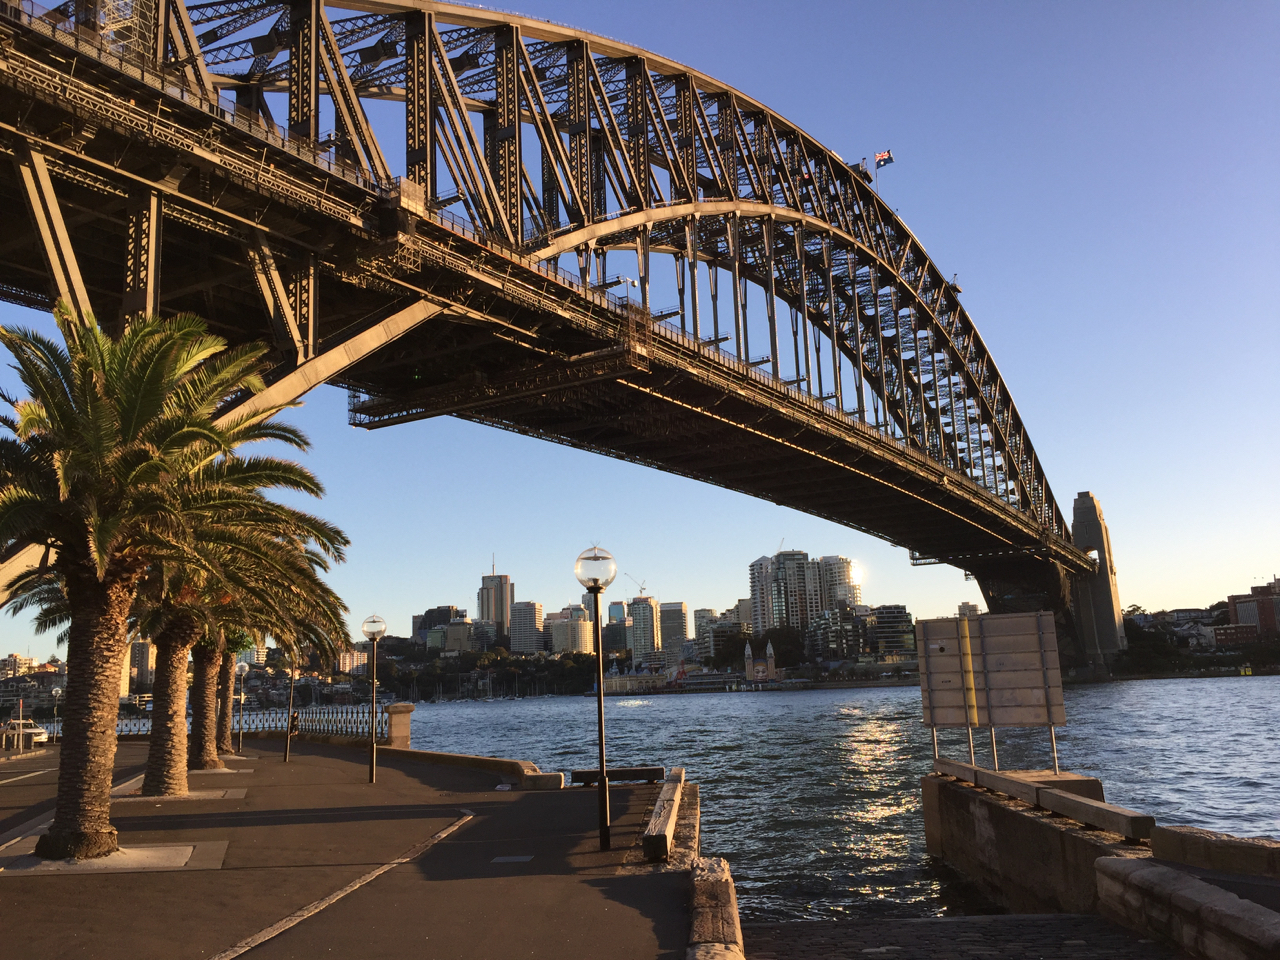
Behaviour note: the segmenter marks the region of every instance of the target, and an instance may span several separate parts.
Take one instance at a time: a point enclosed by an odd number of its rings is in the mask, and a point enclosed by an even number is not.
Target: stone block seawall
[[[1117,833],[1086,827],[1059,814],[952,777],[936,774],[921,778],[927,852],[942,859],[977,884],[989,899],[1015,913],[1098,913],[1098,899],[1095,861],[1101,857],[1148,858],[1152,855],[1146,844],[1136,844]]]

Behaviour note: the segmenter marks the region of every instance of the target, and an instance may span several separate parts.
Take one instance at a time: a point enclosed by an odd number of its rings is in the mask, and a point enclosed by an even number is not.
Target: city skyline
[[[1277,254],[1280,191],[1271,175],[1276,147],[1275,90],[1269,67],[1275,8],[1244,4],[1223,10],[1075,5],[1071,9],[903,4],[886,7],[809,4],[800,18],[769,18],[777,58],[747,61],[737,55],[765,19],[766,6],[707,4],[703,12],[721,25],[714,42],[678,28],[683,7],[659,1],[642,10],[557,0],[520,0],[520,11],[615,36],[695,66],[775,108],[852,162],[891,147],[897,162],[880,173],[878,187],[947,274],[958,273],[963,300],[1005,375],[1063,508],[1082,490],[1095,492],[1112,528],[1121,603],[1153,609],[1208,605],[1274,576],[1280,520],[1268,487],[1280,461],[1273,444],[1254,444],[1245,458],[1233,458],[1231,495],[1223,496],[1215,450],[1270,431],[1269,350],[1240,351],[1237,344],[1272,341],[1278,315],[1267,281]],[[904,604],[920,618],[948,614],[961,602],[981,602],[977,586],[952,567],[910,567],[905,551],[831,523],[646,468],[447,418],[366,433],[346,427],[346,396],[323,387],[283,418],[309,432],[316,446],[305,459],[330,491],[317,510],[353,537],[348,559],[329,579],[351,607],[350,626],[377,610],[400,635],[427,605],[469,602],[495,551],[522,594],[557,609],[581,595],[572,576],[573,557],[594,541],[617,555],[621,573],[606,599],[631,591],[629,572],[659,597],[719,609],[741,596],[741,566],[785,543],[860,559],[868,599]],[[0,645],[44,658],[58,652],[51,637],[33,637],[29,619],[2,616]],[[0,321],[51,329],[47,316],[5,304]],[[867,85],[867,96],[815,101],[811,89],[843,89]],[[0,388],[17,391],[16,378],[4,368]],[[802,76],[784,66],[799,60],[808,66]]]

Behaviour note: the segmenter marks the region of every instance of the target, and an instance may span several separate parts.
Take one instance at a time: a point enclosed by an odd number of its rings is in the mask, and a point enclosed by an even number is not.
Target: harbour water
[[[703,851],[730,860],[744,921],[937,915],[982,910],[963,882],[925,856],[918,779],[931,769],[930,733],[921,725],[919,688],[892,688],[609,698],[605,705],[610,764],[684,766],[701,788]],[[1280,835],[1280,734],[1275,723],[1280,677],[1137,681],[1067,689],[1068,725],[1057,734],[1062,768],[1100,777],[1109,801],[1154,815],[1158,823],[1194,825],[1247,836]],[[547,772],[595,766],[595,700],[580,696],[507,701],[422,704],[413,714],[413,747],[532,760]],[[998,731],[999,764],[1006,768],[1044,768],[1052,764],[1048,736],[1044,730]],[[960,730],[940,735],[942,755],[968,760],[967,740]],[[977,762],[991,765],[986,732],[977,739]]]

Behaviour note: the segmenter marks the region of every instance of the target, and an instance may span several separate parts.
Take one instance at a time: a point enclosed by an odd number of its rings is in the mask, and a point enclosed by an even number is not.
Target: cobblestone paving
[[[852,921],[807,921],[784,923],[742,924],[746,960],[868,960],[879,956],[896,960],[1076,960],[1185,960],[1182,954],[1148,940],[1094,915],[1004,915],[928,919]]]

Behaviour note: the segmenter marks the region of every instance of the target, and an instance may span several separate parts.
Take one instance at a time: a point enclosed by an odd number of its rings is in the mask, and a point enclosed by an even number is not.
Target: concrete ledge
[[[1280,955],[1280,915],[1177,870],[1142,860],[1101,857],[1095,863],[1100,913],[1132,929],[1175,946],[1200,960],[1273,960]]]
[[[1192,827],[1154,827],[1150,837],[1153,857],[1204,869],[1227,873],[1280,879],[1280,842],[1266,838],[1242,838]]]
[[[740,922],[734,885],[727,862],[720,858],[695,858],[690,869],[692,921],[686,960],[745,960]]]
[[[1039,804],[1036,795],[1027,785],[1055,789],[1101,802],[1105,800],[1101,782],[1096,778],[1065,771],[1054,774],[1051,770],[1015,770],[995,771],[960,762],[937,758],[933,764],[934,772],[948,776],[1016,797],[1030,803]]]
[[[1154,818],[1128,809],[1070,794],[1060,790],[1039,788],[1038,793],[1038,805],[1092,827],[1119,834],[1129,840],[1139,840],[1149,838],[1155,823]]]
[[[986,897],[1015,913],[1096,913],[1098,892],[1094,862],[1100,857],[1150,857],[1146,847],[1129,843],[1119,834],[1086,827],[1025,802],[960,781],[932,775],[921,779],[927,853],[943,860],[977,884]]]
[[[6,751],[0,754],[0,763],[33,758],[45,755],[50,751],[43,747],[30,750],[20,751]]]
[[[651,862],[667,860],[672,852],[685,773],[684,768],[674,768],[667,777],[656,801],[649,821],[642,835],[642,846],[645,858]]]
[[[523,790],[558,790],[564,788],[564,774],[560,772],[554,773],[527,773],[521,785]]]

